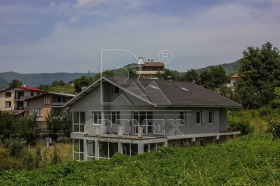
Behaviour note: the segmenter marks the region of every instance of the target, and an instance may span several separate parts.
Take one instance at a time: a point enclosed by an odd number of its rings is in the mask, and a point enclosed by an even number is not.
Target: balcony
[[[143,75],[155,75],[159,73],[163,74],[165,72],[163,71],[136,71],[136,74]]]
[[[26,106],[16,106],[15,105],[14,110],[27,110],[29,108]]]
[[[24,101],[26,99],[30,98],[30,96],[15,96],[14,100],[15,98],[15,101]]]
[[[52,101],[51,106],[62,106],[67,103],[65,102],[53,102]]]

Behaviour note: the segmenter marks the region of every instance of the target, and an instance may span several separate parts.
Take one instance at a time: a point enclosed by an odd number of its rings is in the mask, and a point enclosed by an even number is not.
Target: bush
[[[280,139],[280,122],[276,121],[269,121],[268,124],[268,132],[271,132],[273,136],[273,139]]]
[[[245,135],[253,131],[254,129],[254,127],[250,126],[249,122],[228,122],[227,127],[228,125],[228,130],[231,131],[240,131],[242,135]]]

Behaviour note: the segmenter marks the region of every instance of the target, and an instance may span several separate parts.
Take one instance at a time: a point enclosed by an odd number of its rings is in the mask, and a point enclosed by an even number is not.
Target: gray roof
[[[25,100],[30,100],[36,98],[38,98],[42,96],[49,95],[54,95],[68,97],[75,97],[75,95],[67,93],[63,93],[53,92],[46,92],[42,94],[39,94],[41,95],[31,97]]]
[[[130,78],[124,82],[119,82],[119,78],[109,77],[102,77],[68,102],[64,106],[69,106],[73,104],[96,87],[99,86],[101,80],[112,84],[120,88],[128,93],[133,95],[155,106],[160,107],[175,107],[173,106],[182,107],[209,107],[232,108],[241,108],[241,105],[216,93],[202,87],[193,83],[185,81],[172,81],[137,78]]]
[[[185,81],[175,81],[159,80],[149,79],[139,78],[141,79],[134,78],[130,78],[125,82],[117,82],[117,78],[111,77],[102,78],[108,81],[126,90],[126,91],[134,93],[143,98],[153,103],[157,106],[181,106],[204,107],[216,107],[235,108],[239,108],[243,106],[239,104],[216,93],[202,87],[193,83]],[[140,94],[137,92],[143,92]]]

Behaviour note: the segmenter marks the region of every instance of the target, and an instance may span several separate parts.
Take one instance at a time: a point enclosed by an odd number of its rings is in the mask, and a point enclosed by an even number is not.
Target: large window
[[[136,122],[138,122],[139,125],[143,127],[143,133],[146,134],[151,134],[153,133],[152,129],[153,131],[153,125],[152,121],[153,117],[153,112],[147,112],[143,111],[137,112],[133,111],[135,112],[132,112],[132,116],[135,121],[136,119]],[[137,133],[138,133],[138,127],[137,123],[132,123],[134,124],[134,132]],[[146,121],[144,124],[145,119]]]
[[[73,115],[73,131],[76,132],[84,132],[85,118],[85,112],[74,112]]]
[[[74,139],[73,144],[74,148],[73,153],[74,160],[79,161],[85,160],[84,159],[84,149],[83,140],[79,139]]]
[[[5,101],[5,108],[11,108],[11,101]]]
[[[123,154],[130,156],[137,155],[138,153],[138,144],[123,143],[122,145],[123,149]]]
[[[111,120],[112,124],[119,124],[120,122],[120,112],[118,111],[113,111],[115,112],[111,112]]]
[[[202,116],[202,115],[200,111],[197,111],[196,114],[196,124],[201,124]]]
[[[208,113],[209,117],[208,115],[209,123],[209,124],[213,124],[214,122],[214,117],[213,112],[210,112]]]
[[[93,124],[101,124],[101,112],[99,111],[94,111],[93,113],[92,111],[92,116]]]
[[[108,142],[99,142],[99,158],[111,158],[114,154],[118,152],[118,143]]]
[[[34,112],[36,115],[37,116],[42,116],[42,108],[34,108]]]
[[[95,159],[95,141],[89,141],[91,140],[87,141],[87,160],[91,160]]]

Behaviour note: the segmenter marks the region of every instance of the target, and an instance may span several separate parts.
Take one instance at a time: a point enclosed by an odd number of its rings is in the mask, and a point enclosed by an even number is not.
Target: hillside
[[[105,160],[82,162],[67,162],[56,165],[52,165],[41,169],[29,171],[25,170],[21,171],[8,171],[0,173],[0,185],[99,185],[279,185],[280,181],[280,140],[272,140],[272,138],[269,134],[257,135],[244,136],[237,139],[231,140],[224,144],[213,144],[206,147],[201,147],[197,146],[190,148],[163,148],[151,153],[130,157],[118,154],[109,160]]]
[[[41,84],[50,84],[54,81],[61,81],[67,82],[71,81],[76,78],[80,77],[84,75],[89,75],[89,73],[40,73],[26,74],[22,74],[14,72],[2,72],[4,73],[0,73],[0,78],[1,78],[9,82],[10,82],[14,79],[17,79],[30,86],[37,86]],[[92,73],[90,73],[90,75],[95,75]]]
[[[233,74],[237,72],[236,66],[237,67],[238,67],[240,62],[240,60],[238,60],[236,61],[231,63],[227,63],[221,64],[227,72],[229,74]],[[200,73],[204,71],[209,69],[209,68],[213,66],[209,66],[195,70],[199,73]]]
[[[9,82],[2,78],[0,78],[0,90],[3,89],[7,88],[9,86]]]

